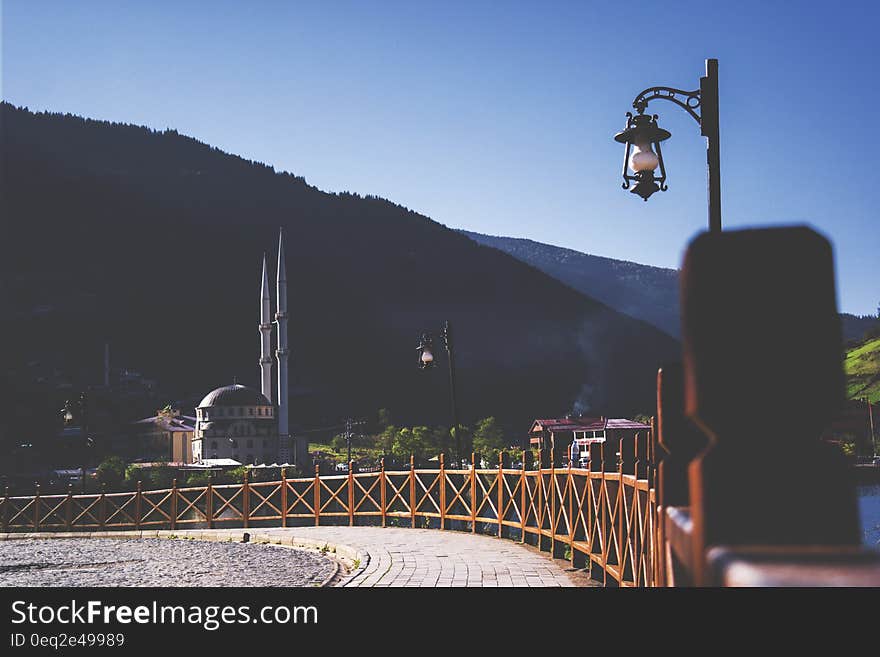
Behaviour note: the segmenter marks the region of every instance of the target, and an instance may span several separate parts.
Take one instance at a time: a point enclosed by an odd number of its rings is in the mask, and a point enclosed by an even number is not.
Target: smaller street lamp
[[[433,343],[433,339],[430,333],[424,331],[420,338],[418,349],[419,355],[419,360],[418,360],[420,369],[426,369],[434,367]]]
[[[450,395],[452,422],[452,429],[455,441],[456,458],[461,460],[461,441],[458,421],[456,397],[456,387],[454,347],[452,328],[449,321],[445,321],[442,328],[441,333],[447,353],[449,369]],[[419,368],[423,370],[433,368],[435,364],[433,338],[431,332],[423,332],[420,337],[419,345],[417,349],[419,356]]]

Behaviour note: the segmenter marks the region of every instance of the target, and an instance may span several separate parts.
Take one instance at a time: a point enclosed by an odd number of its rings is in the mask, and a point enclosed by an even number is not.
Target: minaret
[[[279,459],[283,462],[290,462],[290,441],[288,419],[288,377],[287,362],[289,353],[287,339],[287,305],[286,272],[283,243],[283,229],[279,229],[279,242],[276,292],[277,296],[276,313],[277,335],[277,344],[276,355],[278,368],[277,372],[278,380],[277,391],[279,450]]]
[[[261,374],[261,392],[269,401],[274,403],[274,399],[272,381],[271,334],[272,329],[270,303],[271,303],[266,258],[264,253],[263,262],[261,292],[259,333],[261,337],[261,348],[259,361]]]

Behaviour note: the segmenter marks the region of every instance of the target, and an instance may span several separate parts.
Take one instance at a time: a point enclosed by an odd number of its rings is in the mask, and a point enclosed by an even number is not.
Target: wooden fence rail
[[[0,501],[2,532],[148,529],[268,525],[288,527],[298,523],[355,525],[359,519],[373,518],[378,524],[467,530],[527,542],[568,560],[576,567],[589,567],[592,575],[607,585],[650,586],[657,584],[659,550],[655,547],[656,495],[647,478],[638,478],[634,465],[617,458],[618,446],[597,452],[591,469],[553,467],[527,471],[525,454],[520,468],[506,467],[503,454],[495,468],[484,468],[475,454],[469,469],[448,469],[441,455],[438,469],[417,469],[412,459],[409,470],[364,472],[322,477],[317,469],[313,477],[288,479],[284,471],[279,482],[250,482],[246,474],[242,484],[178,487],[176,479],[170,489],[143,490],[140,485],[132,492],[74,495],[71,489],[61,495],[10,496],[8,492]]]

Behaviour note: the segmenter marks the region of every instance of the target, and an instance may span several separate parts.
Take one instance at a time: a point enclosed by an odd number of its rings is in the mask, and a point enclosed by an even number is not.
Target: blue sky
[[[231,152],[301,175],[321,189],[381,195],[453,227],[534,239],[591,253],[676,268],[688,239],[707,226],[705,143],[694,120],[674,105],[656,100],[650,107],[673,136],[664,146],[670,189],[645,203],[619,187],[623,148],[610,139],[622,127],[633,96],[653,84],[696,89],[707,57],[720,59],[722,216],[725,228],[806,222],[832,239],[835,247],[840,310],[873,315],[880,301],[880,231],[875,194],[880,131],[864,128],[880,104],[876,26],[880,11],[872,2],[560,2],[159,2],[56,2],[5,0],[2,6],[2,98],[17,105],[176,130]]]

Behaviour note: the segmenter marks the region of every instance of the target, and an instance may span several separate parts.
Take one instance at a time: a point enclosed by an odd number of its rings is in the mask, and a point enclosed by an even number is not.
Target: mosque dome
[[[271,402],[261,393],[249,387],[239,384],[234,384],[215,389],[207,394],[198,405],[198,408],[212,407],[239,406],[272,406]]]

